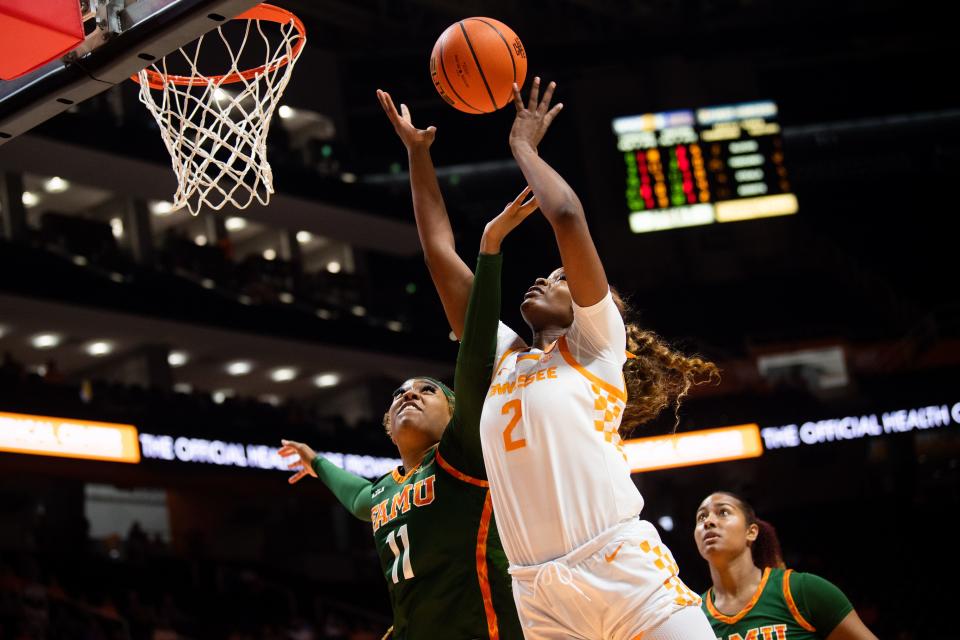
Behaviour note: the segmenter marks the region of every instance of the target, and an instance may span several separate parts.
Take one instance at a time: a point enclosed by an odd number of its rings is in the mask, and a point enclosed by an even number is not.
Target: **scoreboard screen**
[[[798,210],[797,198],[791,193],[784,162],[776,104],[769,100],[716,107],[619,117],[612,123],[625,164],[627,200],[631,230],[636,233],[793,214]]]

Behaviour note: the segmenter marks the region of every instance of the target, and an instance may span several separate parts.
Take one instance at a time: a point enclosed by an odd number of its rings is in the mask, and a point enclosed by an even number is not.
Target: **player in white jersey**
[[[526,108],[515,89],[517,114],[510,136],[511,150],[554,231],[564,267],[537,281],[524,298],[520,310],[534,334],[530,347],[503,325],[498,340],[498,363],[480,422],[484,456],[498,527],[511,568],[518,611],[527,638],[566,638],[632,640],[714,640],[696,595],[680,581],[676,564],[652,525],[638,518],[644,502],[632,481],[620,444],[620,433],[656,416],[664,407],[676,403],[701,376],[717,373],[714,365],[674,352],[654,335],[624,324],[618,299],[612,294],[575,192],[537,153],[537,145],[562,106],[548,107],[555,85],[551,82],[541,102],[537,77]],[[385,93],[380,100],[409,153],[415,214],[427,262],[453,329],[460,336],[472,274],[457,254],[428,150],[436,129],[414,129],[407,108],[399,116]]]

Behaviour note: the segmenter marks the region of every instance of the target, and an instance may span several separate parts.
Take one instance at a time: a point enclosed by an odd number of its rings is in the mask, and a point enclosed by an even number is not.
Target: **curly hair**
[[[688,356],[674,349],[655,333],[641,328],[637,323],[630,321],[632,310],[616,290],[611,287],[613,298],[624,319],[627,337],[627,350],[631,354],[624,367],[624,374],[628,395],[628,399],[619,431],[622,438],[629,437],[638,427],[654,419],[667,407],[674,406],[674,432],[679,425],[679,409],[683,399],[688,394],[691,387],[708,382],[719,382],[720,376],[718,367],[713,363],[694,356]]]

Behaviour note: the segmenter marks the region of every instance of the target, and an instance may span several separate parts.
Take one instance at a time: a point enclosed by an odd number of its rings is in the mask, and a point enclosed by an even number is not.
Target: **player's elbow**
[[[445,263],[457,259],[456,248],[445,243],[435,242],[425,242],[422,246],[425,263],[428,267],[440,267]]]
[[[581,225],[585,220],[584,212],[581,203],[575,198],[567,198],[543,211],[545,216],[554,228],[567,228]]]

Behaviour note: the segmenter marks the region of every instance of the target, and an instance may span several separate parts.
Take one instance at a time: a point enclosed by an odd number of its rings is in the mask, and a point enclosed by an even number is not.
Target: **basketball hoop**
[[[242,209],[256,200],[266,206],[274,190],[266,146],[270,122],[306,40],[305,30],[301,21],[287,10],[268,4],[261,4],[235,17],[235,21],[247,21],[241,36],[225,33],[223,24],[215,30],[230,60],[230,69],[222,75],[204,75],[197,70],[203,43],[213,31],[156,62],[131,78],[140,84],[139,98],[156,120],[179,182],[172,204],[175,209],[186,206],[195,216],[202,206],[218,210],[229,204]],[[240,58],[245,51],[260,45],[248,44],[260,40],[265,51],[263,65],[241,70]],[[189,74],[177,75],[169,70],[171,63],[186,64]],[[238,91],[228,92],[223,85],[239,85]]]

